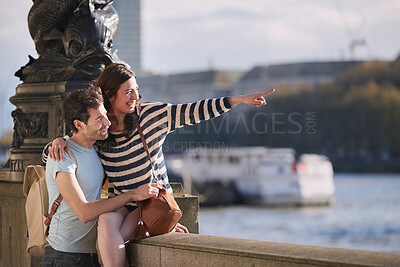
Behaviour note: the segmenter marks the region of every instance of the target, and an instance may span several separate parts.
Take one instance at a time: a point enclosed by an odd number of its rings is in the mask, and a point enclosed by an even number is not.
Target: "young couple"
[[[99,266],[96,251],[96,239],[104,266],[128,266],[125,250],[126,242],[133,239],[133,233],[138,220],[138,213],[135,202],[147,199],[157,195],[161,186],[173,193],[168,180],[162,149],[162,145],[168,133],[180,127],[193,124],[216,117],[238,104],[243,103],[258,107],[266,104],[264,96],[272,91],[247,95],[203,100],[193,103],[176,105],[159,103],[143,103],[138,110],[140,96],[135,74],[125,64],[113,63],[104,70],[97,80],[95,86],[73,92],[65,99],[62,112],[63,118],[72,131],[72,136],[54,140],[48,150],[46,177],[48,187],[50,208],[61,192],[63,199],[51,222],[47,239],[50,245],[46,249],[42,262],[43,266],[92,266]],[[109,178],[109,199],[100,199],[104,170]],[[151,157],[151,163],[148,158],[137,129],[137,122],[142,129]],[[187,228],[178,223],[174,231],[188,233]],[[151,181],[152,166],[158,183]],[[75,156],[78,167],[72,161],[69,152]]]

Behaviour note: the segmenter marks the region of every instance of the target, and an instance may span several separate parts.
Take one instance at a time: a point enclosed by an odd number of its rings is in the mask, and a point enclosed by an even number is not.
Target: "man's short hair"
[[[68,95],[65,99],[63,103],[62,112],[62,116],[64,120],[70,128],[72,132],[78,132],[78,130],[74,124],[74,120],[78,120],[83,122],[86,124],[90,116],[88,112],[88,108],[98,108],[103,102],[103,98],[101,93],[101,89],[95,86],[91,85],[86,89],[80,89],[76,90]]]

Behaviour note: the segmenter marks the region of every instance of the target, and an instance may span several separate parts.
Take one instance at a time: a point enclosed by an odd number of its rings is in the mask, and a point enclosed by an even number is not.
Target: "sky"
[[[209,1],[159,0],[142,0],[142,65],[143,69],[164,74],[205,70],[210,68],[228,70],[248,70],[255,66],[296,62],[334,60],[370,60],[374,59],[393,60],[400,54],[400,0],[282,0],[278,1],[266,0],[217,0]],[[13,124],[10,112],[16,108],[7,99],[15,94],[15,87],[21,82],[14,75],[15,71],[28,62],[28,54],[37,57],[27,26],[27,14],[33,2],[29,0],[3,1],[0,11],[0,136],[11,130]],[[351,53],[350,43],[355,40],[365,40],[364,45],[356,46]]]

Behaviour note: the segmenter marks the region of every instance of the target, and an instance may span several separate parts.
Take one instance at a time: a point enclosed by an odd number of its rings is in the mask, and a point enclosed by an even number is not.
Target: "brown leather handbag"
[[[159,190],[159,193],[157,197],[153,197],[143,201],[136,201],[139,211],[139,220],[134,232],[134,239],[140,239],[156,235],[164,234],[172,231],[183,214],[174,198],[165,188]],[[152,169],[152,174],[155,182],[157,182],[151,162],[151,159],[149,151],[141,129],[138,122],[137,128],[151,165]]]

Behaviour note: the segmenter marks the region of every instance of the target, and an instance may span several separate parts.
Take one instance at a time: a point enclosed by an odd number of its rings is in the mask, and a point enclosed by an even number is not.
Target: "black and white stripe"
[[[223,98],[202,100],[194,103],[176,105],[160,103],[143,103],[140,113],[139,122],[149,149],[153,167],[157,180],[172,194],[172,190],[169,184],[166,168],[162,151],[162,146],[168,133],[186,125],[192,125],[218,116],[230,109],[229,98],[225,97]],[[151,165],[136,128],[128,138],[123,135],[122,132],[116,132],[110,131],[110,135],[115,138],[117,145],[113,147],[107,147],[98,151],[100,159],[109,178],[110,183],[109,192],[110,197],[126,192],[151,181]],[[135,203],[130,203],[127,207],[131,210],[135,209]]]

